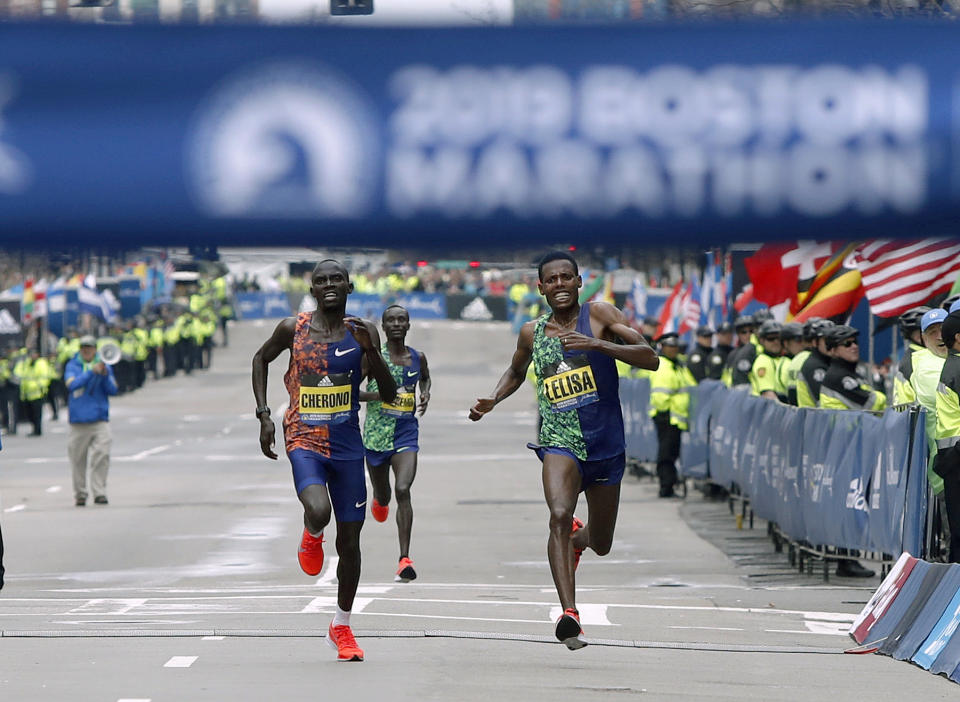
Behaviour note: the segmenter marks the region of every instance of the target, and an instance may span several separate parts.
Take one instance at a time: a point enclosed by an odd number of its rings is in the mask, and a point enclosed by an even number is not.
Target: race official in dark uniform
[[[714,331],[712,327],[705,325],[697,328],[696,333],[696,342],[688,357],[687,366],[689,370],[698,384],[708,376],[708,359],[713,350],[712,342]]]
[[[886,397],[858,375],[857,368],[860,358],[860,352],[858,340],[859,330],[847,325],[836,325],[826,336],[826,347],[834,353],[820,389],[820,408],[831,409],[880,411],[886,408]]]
[[[729,322],[723,322],[719,327],[716,334],[717,344],[708,356],[707,363],[707,378],[715,380],[721,380],[728,356],[732,352],[734,348],[732,343],[734,330],[733,325]]]
[[[943,479],[946,508],[950,534],[949,561],[955,563],[960,562],[960,310],[949,314],[941,325],[941,338],[947,349],[947,356],[941,373],[936,400],[937,416],[936,442],[937,452],[933,471]]]
[[[749,375],[758,351],[758,342],[754,334],[756,323],[752,316],[747,315],[737,318],[734,323],[739,345],[728,355],[727,364],[728,371],[726,382],[728,386],[744,388],[750,386]]]
[[[836,325],[826,334],[826,347],[834,353],[820,389],[820,407],[824,409],[847,410],[883,410],[886,406],[886,397],[880,392],[874,389],[856,373],[860,355],[858,340],[859,330],[847,325]],[[874,571],[863,567],[857,560],[843,559],[837,563],[837,576],[865,578],[874,577]],[[857,556],[859,552],[838,549],[837,554],[843,556]]]
[[[816,339],[815,346],[801,368],[800,373],[797,378],[797,403],[799,407],[819,407],[821,385],[828,369],[833,353],[827,349],[826,336],[835,324],[828,320],[822,320],[812,325],[812,333]]]

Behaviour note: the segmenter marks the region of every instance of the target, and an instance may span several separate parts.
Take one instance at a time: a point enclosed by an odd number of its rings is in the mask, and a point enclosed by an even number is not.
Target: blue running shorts
[[[375,451],[368,449],[364,450],[368,464],[375,466],[379,466],[390,463],[392,456],[398,453],[409,452],[418,452],[418,445],[404,446],[386,451]]]
[[[307,486],[317,484],[327,486],[336,521],[341,522],[356,522],[365,520],[367,493],[363,458],[348,460],[331,460],[309,450],[298,448],[287,453],[291,462],[296,491],[298,496]]]
[[[581,475],[581,492],[594,486],[601,485],[616,485],[621,483],[625,468],[625,452],[611,458],[591,461],[582,461],[569,449],[549,446],[545,447],[530,443],[526,446],[535,451],[542,462],[545,455],[550,454],[567,456],[575,462]]]

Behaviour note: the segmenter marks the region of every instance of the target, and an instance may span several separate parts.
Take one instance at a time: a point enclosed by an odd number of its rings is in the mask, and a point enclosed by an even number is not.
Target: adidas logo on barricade
[[[483,300],[478,296],[473,299],[461,312],[460,317],[465,320],[489,320],[493,319],[493,315]]]
[[[21,326],[14,318],[8,309],[4,308],[0,310],[0,334],[17,334],[21,332]]]

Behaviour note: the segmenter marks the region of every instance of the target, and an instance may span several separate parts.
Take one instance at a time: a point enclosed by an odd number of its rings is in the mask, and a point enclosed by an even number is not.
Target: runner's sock
[[[350,626],[350,611],[344,611],[337,605],[335,616],[332,623],[332,626]]]
[[[320,532],[314,533],[308,529],[307,530],[311,537],[318,539],[322,537],[323,535],[323,530],[318,531]]]

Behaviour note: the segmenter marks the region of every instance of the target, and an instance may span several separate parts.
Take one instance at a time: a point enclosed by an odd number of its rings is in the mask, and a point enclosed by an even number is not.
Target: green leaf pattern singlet
[[[393,450],[397,419],[381,412],[382,401],[371,401],[367,403],[367,408],[363,430],[363,442],[366,449],[379,452]],[[399,366],[391,362],[388,347],[384,344],[381,348],[381,353],[392,376],[397,384],[398,388],[403,384],[404,366]],[[378,392],[378,383],[371,377],[368,381],[366,389],[369,392]]]
[[[559,363],[563,358],[562,345],[557,337],[548,337],[545,333],[545,327],[550,315],[546,314],[538,318],[534,331],[533,344],[533,358],[539,411],[542,419],[539,441],[541,446],[565,448],[571,451],[581,460],[587,460],[587,451],[580,424],[578,412],[574,410],[559,412],[553,411],[543,389],[544,368],[548,365]]]

